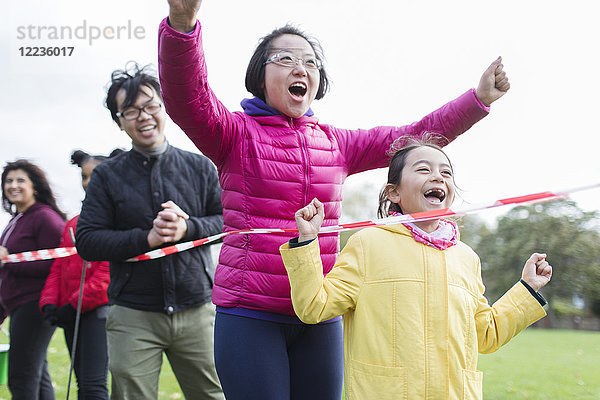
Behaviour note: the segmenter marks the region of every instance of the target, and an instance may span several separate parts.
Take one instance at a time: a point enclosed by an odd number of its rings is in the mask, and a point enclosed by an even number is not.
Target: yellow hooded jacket
[[[515,285],[491,307],[485,298],[479,258],[471,248],[462,242],[442,251],[415,241],[407,228],[400,224],[386,227],[366,228],[352,236],[339,256],[333,269],[324,278],[317,239],[308,245],[291,249],[286,242],[280,249],[290,280],[293,306],[299,318],[306,323],[316,323],[344,314],[344,374],[345,396],[346,400],[425,399],[482,399],[482,372],[477,371],[478,352],[489,353],[496,350],[529,325],[545,316],[545,310],[520,282]]]

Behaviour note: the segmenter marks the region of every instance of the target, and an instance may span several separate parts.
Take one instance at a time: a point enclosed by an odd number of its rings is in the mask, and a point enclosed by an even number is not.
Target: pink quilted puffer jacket
[[[241,112],[229,112],[209,88],[200,32],[200,22],[192,34],[182,34],[172,29],[165,18],[159,27],[159,72],[163,98],[168,113],[202,152],[216,164],[222,188],[224,231],[248,228],[295,228],[294,212],[316,197],[325,204],[325,226],[337,224],[341,212],[342,186],[346,176],[371,169],[385,167],[390,159],[387,153],[392,142],[401,135],[419,136],[428,131],[442,133],[450,142],[489,112],[471,90],[415,123],[402,127],[378,127],[367,130],[347,130],[321,124],[313,117],[290,118],[283,115],[267,116],[251,116]],[[295,235],[264,234],[231,235],[225,238],[216,271],[212,302],[219,306],[244,308],[290,315],[294,315],[288,278],[279,251],[279,246]],[[319,238],[325,273],[332,268],[339,247],[338,234]]]

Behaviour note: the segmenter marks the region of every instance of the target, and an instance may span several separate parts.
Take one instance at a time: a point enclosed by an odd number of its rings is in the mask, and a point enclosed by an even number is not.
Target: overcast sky
[[[327,70],[333,80],[332,90],[312,107],[321,122],[347,128],[367,128],[377,125],[404,125],[416,120],[477,84],[483,71],[498,55],[502,56],[512,87],[508,94],[493,105],[491,114],[446,148],[455,166],[455,177],[466,201],[477,204],[522,194],[584,186],[600,181],[598,110],[600,52],[597,47],[600,30],[594,1],[484,1],[480,0],[384,1],[281,0],[229,1],[205,0],[199,15],[203,28],[210,84],[218,96],[231,111],[240,110],[239,100],[250,95],[244,90],[244,74],[250,55],[261,36],[290,21],[319,38],[325,50]],[[63,209],[71,216],[77,214],[83,197],[78,169],[68,163],[73,148],[104,155],[116,147],[131,148],[129,139],[112,121],[102,102],[112,69],[123,68],[127,60],[157,64],[157,24],[169,13],[166,0],[88,1],[67,0],[3,2],[0,35],[2,58],[0,65],[0,118],[4,125],[0,141],[0,165],[18,158],[28,158],[39,164],[48,174]],[[365,216],[375,216],[377,190],[385,181],[384,170],[360,175],[346,181],[350,190],[372,190],[374,199]],[[21,47],[74,47],[72,56],[21,57]],[[177,126],[170,122],[165,133],[171,144],[192,151],[198,151]],[[599,189],[572,196],[585,210],[600,210]],[[0,228],[8,221],[8,214],[0,213]]]

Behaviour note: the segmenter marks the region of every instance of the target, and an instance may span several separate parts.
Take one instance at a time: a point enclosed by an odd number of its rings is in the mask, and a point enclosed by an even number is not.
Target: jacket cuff
[[[547,305],[547,300],[540,294],[542,293],[537,292],[529,285],[522,279],[520,281],[535,299],[539,302],[541,306],[543,306]]]
[[[300,237],[296,237],[289,240],[289,248],[295,248],[304,246],[309,244],[315,240],[316,239],[313,239],[301,242],[298,242],[299,238]]]
[[[191,35],[192,34],[196,31],[196,27],[198,26],[199,22],[198,20],[197,20],[193,30],[189,32],[181,32],[187,35]],[[170,20],[168,16],[166,19],[166,21],[167,25],[172,28],[172,25],[170,24]]]
[[[197,19],[193,30],[189,32],[180,32],[174,29],[170,24],[169,17],[165,17],[161,22],[159,26],[159,34],[161,29],[170,34],[174,36],[187,37],[185,36],[197,35],[198,31],[200,30],[201,26],[200,22]]]
[[[481,108],[487,112],[488,114],[490,111],[490,107],[485,105],[478,97],[476,93],[476,90],[472,88],[470,91],[475,99],[476,102],[479,106]]]
[[[182,241],[189,241],[196,237],[197,234],[196,229],[196,225],[191,222],[191,218],[186,220],[185,219],[186,227],[186,232],[184,236],[181,240]]]

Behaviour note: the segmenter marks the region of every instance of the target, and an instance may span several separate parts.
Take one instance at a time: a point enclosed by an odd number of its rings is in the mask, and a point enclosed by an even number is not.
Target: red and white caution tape
[[[550,201],[568,197],[568,195],[577,192],[600,188],[600,183],[558,192],[543,192],[501,199],[489,204],[468,207],[455,210],[447,208],[366,221],[322,227],[319,233],[334,233],[368,227],[389,225],[407,222],[415,222],[476,213],[486,209],[490,209],[508,205],[523,205]],[[130,262],[134,262],[159,258],[220,240],[224,237],[236,234],[260,234],[283,233],[298,233],[297,229],[265,228],[256,228],[230,231],[192,241],[182,243],[154,250],[126,260]],[[16,254],[2,258],[2,262],[23,262],[64,257],[77,253],[74,247],[34,251]]]
[[[76,247],[63,247],[61,248],[47,249],[24,252],[20,253],[10,254],[7,256],[2,258],[1,261],[7,263],[15,263],[31,261],[37,261],[42,260],[53,259],[65,257],[77,254]]]
[[[543,202],[564,198],[573,193],[598,188],[600,187],[600,183],[559,192],[543,192],[497,200],[494,203],[455,210],[449,208],[402,215],[380,219],[323,227],[320,229],[319,234],[326,233],[334,233],[368,227],[389,225],[407,222],[415,222],[476,213],[485,209],[490,209],[507,205],[528,204]],[[142,255],[126,260],[131,262],[158,258],[178,252],[178,248],[181,247],[186,250],[190,248],[210,243],[218,240],[226,236],[237,234],[258,234],[281,233],[297,233],[298,229],[264,229],[251,229],[237,230],[226,232],[199,240],[179,244],[151,251]]]

